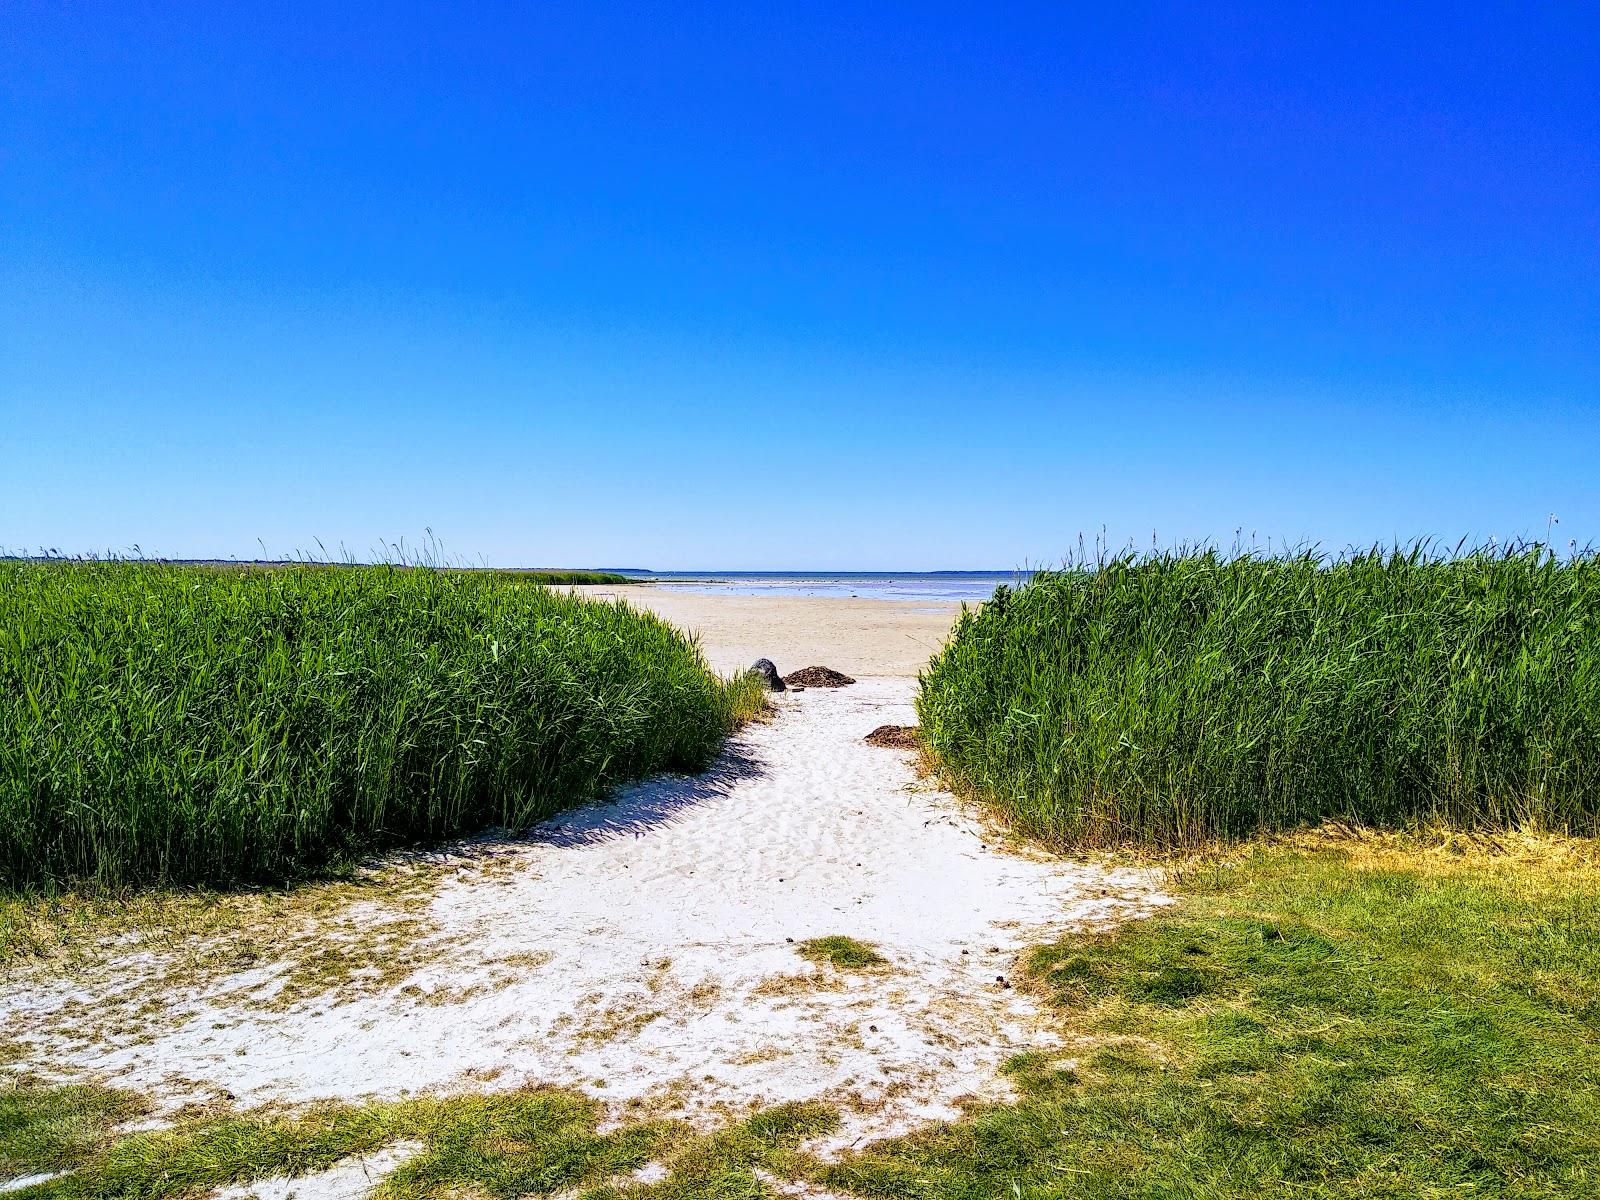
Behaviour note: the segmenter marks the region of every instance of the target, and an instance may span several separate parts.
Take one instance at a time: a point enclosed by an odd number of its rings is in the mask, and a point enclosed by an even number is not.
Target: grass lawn
[[[17,1194],[17,1199],[198,1196],[219,1184],[318,1170],[345,1156],[408,1140],[423,1148],[381,1187],[387,1198],[545,1195],[574,1190],[592,1196],[747,1197],[773,1194],[773,1180],[793,1179],[860,1196],[927,1197],[1590,1197],[1600,1194],[1600,848],[1579,839],[1317,834],[1259,844],[1179,870],[1173,886],[1185,899],[1171,912],[1107,936],[1039,948],[1025,980],[1059,1015],[1068,1043],[1059,1055],[1031,1055],[1012,1063],[1016,1103],[975,1108],[964,1120],[872,1146],[838,1163],[819,1163],[796,1148],[833,1121],[822,1106],[784,1106],[703,1136],[669,1123],[641,1122],[597,1133],[598,1105],[564,1092],[543,1091],[316,1110],[297,1116],[238,1114],[198,1116],[169,1131],[118,1136],[116,1123],[139,1109],[136,1098],[23,1084],[0,1096],[0,1160],[9,1174],[74,1167],[74,1172]],[[666,1172],[656,1183],[630,1182],[628,1173],[650,1161]]]
[[[835,1188],[873,1196],[1295,1197],[1600,1195],[1600,855],[1591,843],[1550,839],[1421,843],[1392,836],[1323,837],[1257,848],[1185,873],[1176,884],[1188,896],[1176,912],[1091,942],[1071,941],[1036,951],[1029,976],[1082,1041],[1074,1065],[1041,1057],[1014,1063],[1021,1102],[977,1112],[964,1122],[886,1144],[821,1174]]]

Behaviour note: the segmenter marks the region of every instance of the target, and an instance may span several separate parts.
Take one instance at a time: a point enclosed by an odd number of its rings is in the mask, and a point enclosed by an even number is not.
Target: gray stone
[[[757,660],[749,670],[761,676],[768,690],[778,692],[786,691],[786,686],[773,663],[765,658]]]

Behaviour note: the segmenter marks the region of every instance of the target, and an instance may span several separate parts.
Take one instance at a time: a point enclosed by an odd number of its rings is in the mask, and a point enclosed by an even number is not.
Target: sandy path
[[[1003,1096],[999,1065],[1016,1052],[1056,1040],[1029,998],[1000,984],[1020,950],[1064,931],[1146,911],[1162,901],[1145,875],[1002,851],[952,797],[917,781],[909,753],[868,747],[860,739],[877,724],[911,722],[912,680],[876,678],[838,690],[782,695],[776,718],[745,730],[706,777],[657,779],[543,827],[532,840],[478,844],[438,874],[404,949],[400,972],[282,1001],[294,956],[155,990],[163,951],[115,952],[62,978],[21,977],[0,985],[0,1033],[29,1047],[24,1066],[141,1089],[171,1104],[226,1092],[236,1104],[405,1095],[428,1089],[554,1083],[698,1117],[791,1099],[828,1098],[847,1107],[846,1141],[953,1114],[961,1096]],[[796,953],[800,940],[836,933],[875,943],[890,966],[856,974],[814,967]],[[396,919],[383,898],[347,911],[331,940]]]
[[[573,592],[605,599],[623,598],[633,607],[646,609],[699,636],[711,667],[725,674],[746,668],[757,658],[771,658],[783,673],[816,663],[831,666],[853,676],[914,676],[942,645],[961,606],[951,601],[904,602],[838,597],[743,596],[680,592],[643,584],[620,588],[576,587]]]

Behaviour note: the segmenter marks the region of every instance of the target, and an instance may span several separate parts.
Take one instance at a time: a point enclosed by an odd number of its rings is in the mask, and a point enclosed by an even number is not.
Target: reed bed
[[[232,572],[139,562],[0,562],[0,884],[11,886],[89,881],[108,886],[288,879],[381,848],[426,842],[491,827],[518,829],[626,780],[655,771],[702,769],[733,725],[763,702],[753,679],[718,680],[692,641],[655,617],[617,605],[580,600],[513,575],[402,567],[290,567]]]
[[[1337,557],[1225,555],[1209,550],[1115,556],[1048,572],[962,615],[950,641],[922,675],[918,706],[924,737],[955,781],[996,803],[1022,831],[1064,845],[1181,847],[1333,819],[1383,828],[1435,824],[1481,829],[1523,828],[1591,835],[1600,830],[1600,561],[1590,552],[1559,559],[1538,545],[1440,554],[1420,545]]]
[[[481,570],[498,575],[555,586],[584,585],[627,586],[637,582],[636,578],[614,572],[585,570],[510,568],[481,568]]]

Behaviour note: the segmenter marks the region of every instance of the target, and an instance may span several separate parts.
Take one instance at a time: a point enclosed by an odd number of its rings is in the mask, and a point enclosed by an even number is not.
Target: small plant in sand
[[[843,969],[864,969],[887,965],[888,961],[872,944],[860,941],[844,935],[830,935],[805,941],[797,944],[796,951],[803,957],[819,965],[829,965]]]

